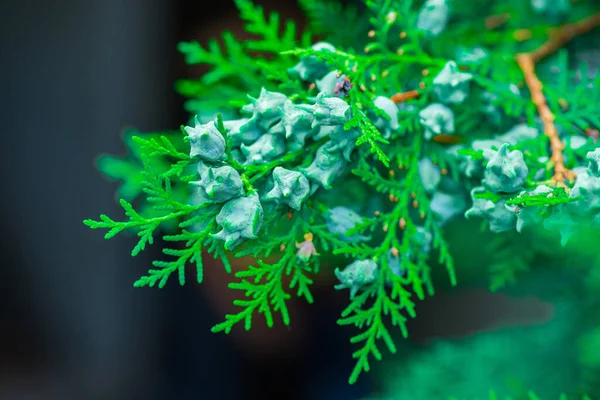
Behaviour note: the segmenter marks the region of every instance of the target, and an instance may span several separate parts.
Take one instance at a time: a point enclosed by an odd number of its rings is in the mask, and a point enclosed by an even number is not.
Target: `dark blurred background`
[[[2,278],[0,282],[0,399],[358,399],[371,390],[371,380],[367,375],[351,389],[346,383],[352,364],[348,333],[334,323],[348,295],[327,290],[317,291],[315,306],[297,309],[298,321],[291,329],[279,329],[267,343],[256,335],[268,335],[259,329],[251,339],[210,334],[210,327],[222,319],[224,307],[214,307],[227,285],[207,272],[207,288],[192,284],[182,288],[172,282],[164,289],[133,289],[132,282],[145,272],[160,246],[155,246],[136,258],[128,256],[134,239],[123,237],[105,242],[101,233],[84,228],[81,220],[101,214],[122,215],[115,201],[116,184],[103,179],[93,165],[98,153],[123,153],[120,132],[131,126],[145,132],[173,128],[186,119],[181,100],[172,89],[175,78],[202,73],[186,68],[175,47],[178,41],[195,39],[204,42],[224,29],[241,30],[232,0],[208,3],[195,0],[0,0],[0,99],[2,155],[0,159],[2,229]],[[428,306],[419,315],[431,325],[413,328],[416,335],[471,329],[494,312],[485,294],[479,293],[480,299],[456,300],[480,308],[464,318],[450,317],[450,310],[458,309],[441,300],[445,307]],[[300,18],[294,0],[257,1],[282,12],[283,16]],[[534,311],[500,302],[500,308],[519,308],[524,314]],[[426,317],[437,312],[438,318]]]

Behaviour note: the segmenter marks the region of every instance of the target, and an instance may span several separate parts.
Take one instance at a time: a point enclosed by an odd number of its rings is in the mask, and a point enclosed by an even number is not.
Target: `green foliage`
[[[195,41],[179,43],[178,49],[184,56],[186,63],[190,65],[206,65],[211,69],[200,78],[192,80],[186,79],[178,81],[176,87],[179,92],[190,99],[185,108],[192,114],[197,114],[209,118],[219,112],[234,112],[246,99],[247,94],[263,87],[274,89],[283,82],[274,82],[267,78],[281,77],[280,72],[292,66],[292,59],[280,57],[279,53],[294,47],[311,45],[311,37],[307,30],[299,40],[295,21],[286,21],[282,29],[279,14],[274,12],[267,15],[261,7],[248,0],[235,0],[246,31],[254,37],[237,40],[229,30],[222,33],[222,45],[215,39],[211,39],[205,47]]]
[[[421,400],[438,398],[465,399],[486,399],[485,393],[490,393],[491,399],[530,399],[534,392],[542,399],[560,398],[560,392],[568,392],[568,398],[579,398],[583,392],[580,383],[584,371],[577,362],[573,340],[576,331],[573,324],[577,322],[578,309],[576,305],[559,298],[555,295],[553,299],[554,317],[551,321],[528,326],[507,327],[474,334],[460,339],[443,339],[419,346],[404,349],[404,362],[385,365],[382,393],[380,398],[402,400],[406,399]],[[514,362],[517,360],[527,360],[527,362]]]
[[[306,274],[318,271],[318,263],[309,264],[301,263],[296,257],[296,243],[302,232],[310,228],[302,218],[296,217],[289,223],[287,217],[283,217],[284,232],[289,229],[289,233],[276,238],[277,242],[283,244],[283,250],[277,262],[271,264],[259,259],[257,267],[251,265],[248,269],[237,272],[234,276],[242,281],[229,283],[230,289],[243,291],[248,300],[236,300],[234,304],[244,309],[236,314],[226,316],[226,320],[212,328],[213,333],[223,331],[228,334],[235,324],[242,322],[246,330],[250,330],[252,325],[252,319],[255,313],[263,314],[269,327],[274,327],[274,313],[280,313],[283,324],[287,326],[291,323],[286,302],[291,296],[288,291],[296,288],[297,296],[305,298],[308,303],[314,302],[309,286],[314,282]],[[257,244],[257,249],[242,251],[235,256],[251,255],[258,256],[262,249],[267,249],[265,256],[269,255],[274,246],[269,242]],[[287,286],[283,283],[285,277],[292,277]]]
[[[563,393],[558,398],[558,400],[580,399],[581,400],[592,400],[590,396],[585,395],[574,397],[570,397]],[[491,391],[489,395],[489,400],[517,400],[517,398],[509,397],[500,397],[496,396],[495,392]],[[526,396],[525,400],[542,400],[533,392],[529,391]],[[448,399],[451,400],[457,400],[459,399],[453,398]]]
[[[343,48],[363,45],[360,40],[364,38],[369,28],[369,23],[364,18],[360,18],[360,7],[352,3],[344,5],[340,1],[320,0],[298,0],[299,5],[308,19],[308,27],[313,34],[323,38],[332,43]],[[352,30],[347,28],[352,26]]]
[[[109,239],[125,230],[135,231],[140,238],[131,253],[134,257],[154,242],[154,236],[161,226],[185,228],[210,213],[205,205],[190,205],[178,200],[173,191],[174,182],[180,185],[187,184],[188,176],[182,176],[191,161],[188,155],[179,151],[165,135],[145,138],[134,136],[130,138],[136,145],[137,155],[145,167],[140,173],[143,180],[141,184],[145,199],[146,208],[151,208],[154,213],[150,216],[145,216],[135,211],[131,203],[124,199],[119,200],[128,220],[124,221],[115,221],[102,213],[99,221],[88,219],[83,222],[92,229],[109,229],[104,238]],[[185,282],[185,266],[188,261],[197,263],[198,281],[202,281],[201,245],[208,235],[193,235],[185,231],[178,235],[164,235],[163,239],[169,241],[186,241],[186,250],[164,249],[165,254],[178,257],[177,261],[173,262],[156,261],[152,264],[159,269],[151,269],[148,276],[139,279],[133,286],[153,286],[158,282],[158,287],[163,287],[171,273],[178,271],[180,284]],[[169,165],[158,172],[154,167],[161,165]],[[204,212],[199,216],[193,216],[200,210]],[[171,160],[170,165],[165,162]]]
[[[434,247],[440,251],[439,262],[446,265],[452,284],[456,284],[453,264],[446,244],[439,229],[435,226],[434,217],[428,210],[428,199],[422,188],[418,173],[418,163],[421,145],[421,140],[417,136],[408,147],[414,151],[408,161],[401,152],[395,156],[408,168],[404,180],[382,177],[376,170],[363,162],[353,172],[378,191],[398,198],[393,209],[389,212],[367,222],[356,229],[373,231],[377,228],[385,230],[385,235],[373,248],[365,245],[344,247],[335,251],[336,254],[347,254],[381,260],[379,279],[360,295],[356,297],[342,313],[342,318],[338,322],[343,325],[354,325],[365,331],[351,338],[352,343],[362,343],[363,347],[354,353],[357,363],[350,378],[350,383],[354,383],[362,371],[369,371],[369,355],[381,360],[382,355],[376,344],[377,340],[382,339],[391,353],[396,352],[396,348],[385,325],[385,317],[390,316],[392,326],[400,326],[403,336],[409,335],[405,325],[406,318],[416,316],[412,298],[413,292],[419,300],[423,300],[426,293],[433,296],[433,285],[430,279],[427,255],[420,252],[415,258],[402,258],[402,268],[408,271],[408,278],[400,278],[394,275],[390,269],[385,257],[390,248],[396,248],[400,254],[412,254],[419,245],[415,238],[416,221],[411,217],[410,209],[413,201],[420,203],[419,210],[422,216],[426,212],[424,224],[434,230]],[[405,221],[406,225],[402,233],[399,220]]]
[[[312,304],[311,285],[322,264],[329,268],[354,265],[355,270],[335,274],[346,279],[337,289],[351,288],[349,303],[337,323],[354,327],[355,363],[348,382],[355,383],[362,372],[371,370],[371,359],[383,359],[382,343],[392,354],[399,350],[395,336],[408,337],[407,320],[416,317],[417,302],[435,294],[433,274],[443,270],[451,287],[459,282],[446,230],[448,224],[464,215],[482,218],[486,228],[499,235],[487,248],[493,259],[487,273],[492,291],[511,288],[520,276],[530,273],[536,254],[530,249],[549,238],[533,228],[544,225],[565,243],[580,229],[600,227],[600,180],[595,140],[586,136],[600,127],[597,84],[577,62],[577,54],[567,47],[536,65],[550,109],[556,115],[566,168],[575,169],[581,178],[558,183],[553,179],[556,159],[514,56],[540,46],[557,17],[534,11],[528,2],[486,0],[475,8],[470,0],[454,0],[448,9],[440,1],[366,0],[361,4],[344,6],[336,1],[299,0],[308,18],[308,29],[300,35],[294,21],[281,22],[278,13],[265,13],[262,7],[248,0],[235,0],[249,38],[236,38],[228,31],[205,46],[193,41],[180,43],[179,49],[188,64],[209,67],[201,78],[178,81],[177,90],[186,97],[192,127],[181,126],[182,134],[141,134],[124,138],[130,153],[125,159],[105,156],[98,165],[106,175],[124,182],[118,192],[127,220],[118,222],[105,215],[83,222],[93,229],[107,229],[106,239],[126,230],[140,236],[131,254],[136,256],[159,235],[169,246],[162,251],[169,260],[159,260],[134,286],[163,286],[175,272],[181,285],[185,284],[187,264],[195,264],[197,282],[203,281],[203,252],[214,256],[231,272],[230,260],[243,257],[254,259],[246,269],[236,272],[228,287],[243,296],[234,302],[238,308],[212,331],[229,333],[239,323],[249,330],[260,313],[271,328],[279,317],[285,326],[291,324],[288,302],[294,294]],[[451,357],[427,361],[446,371],[446,379],[456,380]],[[481,16],[510,12],[510,19],[490,29]],[[573,13],[584,17],[594,10],[588,3],[573,5]],[[535,400],[525,384],[507,394]],[[596,343],[596,321],[588,324],[589,335],[580,343]],[[449,384],[433,394],[405,398],[432,399],[447,395]],[[439,22],[437,29],[423,27],[422,12]],[[484,392],[465,377],[460,384],[469,386],[469,396]],[[422,371],[428,385],[440,376]],[[476,379],[478,384],[494,387],[489,381]],[[582,363],[597,364],[592,355]],[[464,370],[476,378],[478,369]],[[443,354],[457,355],[452,348]]]
[[[489,267],[490,281],[490,290],[494,292],[516,283],[518,275],[529,271],[531,265],[534,260],[534,253],[531,248],[531,245],[527,238],[518,237],[512,232],[505,235],[498,235],[489,245],[488,252],[492,254],[492,261]]]
[[[586,63],[582,63],[574,70],[569,70],[569,63],[573,63],[572,57],[570,58],[566,51],[561,51],[555,67],[562,71],[570,71],[561,75],[555,86],[550,87],[547,93],[549,102],[556,111],[556,123],[571,134],[583,134],[588,129],[600,126],[600,96],[597,89],[600,84],[600,75],[596,75],[590,78],[589,67]],[[573,82],[578,82],[574,89]]]
[[[509,199],[506,202],[507,205],[519,205],[523,207],[555,206],[568,203],[575,202],[581,199],[581,196],[573,197],[569,197],[569,193],[562,188],[554,188],[554,189],[548,193],[531,194],[523,195],[519,195]]]
[[[131,130],[124,133],[123,140],[127,149],[127,154],[121,157],[106,155],[100,156],[97,161],[97,167],[105,176],[111,179],[120,181],[120,185],[116,194],[118,198],[131,203],[135,202],[140,214],[148,218],[158,217],[162,214],[144,197],[144,183],[146,174],[145,169],[151,174],[161,174],[165,171],[172,169],[172,159],[165,157],[153,157],[153,161],[144,166],[142,160],[146,153],[142,148],[146,140],[165,140],[160,137],[166,138],[177,151],[185,150],[185,145],[179,132],[149,133],[142,133]],[[188,195],[187,185],[176,185],[171,188],[171,192],[176,200],[182,202],[186,201]],[[174,231],[178,225],[172,221],[165,221],[161,224],[166,231]]]
[[[282,35],[279,34],[280,26],[279,15],[275,12],[271,13],[267,19],[264,14],[262,7],[255,5],[250,1],[246,0],[234,0],[240,11],[240,16],[242,20],[246,21],[245,30],[249,33],[260,36],[260,39],[247,41],[246,45],[249,50],[269,52],[275,54],[285,49],[293,48],[296,44],[296,27],[294,22],[290,20],[286,22]]]

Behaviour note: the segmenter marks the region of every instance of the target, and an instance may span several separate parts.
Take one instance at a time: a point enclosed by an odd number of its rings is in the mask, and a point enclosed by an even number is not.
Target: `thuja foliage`
[[[591,316],[594,312],[586,307],[581,299],[569,299],[555,290],[570,279],[561,274],[562,282],[550,271],[557,266],[545,264],[545,273],[535,275],[536,289],[531,283],[531,277],[522,280],[519,284],[528,287],[528,295],[535,294],[544,299],[548,308],[552,303],[553,313],[552,320],[545,322],[537,322],[531,326],[505,327],[492,331],[476,333],[459,339],[442,339],[403,348],[402,362],[386,360],[377,375],[381,381],[384,394],[375,398],[409,399],[414,400],[438,398],[446,398],[450,394],[458,399],[486,399],[485,394],[492,388],[499,399],[511,398],[518,399],[528,399],[528,393],[533,391],[542,399],[558,399],[561,392],[565,392],[562,398],[573,398],[580,399],[583,388],[595,382],[597,391],[597,377],[586,376],[587,367],[582,361],[586,354],[594,354],[598,350],[592,345],[582,349],[581,333],[585,326],[583,315]],[[577,293],[586,293],[579,289]]]
[[[354,337],[356,365],[348,380],[353,384],[374,359],[381,360],[384,348],[393,353],[397,350],[396,332],[408,337],[407,320],[416,317],[416,302],[434,294],[433,271],[443,268],[451,285],[459,284],[445,231],[448,221],[464,218],[481,220],[488,231],[500,234],[543,227],[556,234],[563,246],[581,231],[600,227],[600,150],[596,144],[600,119],[600,97],[595,76],[574,57],[577,43],[600,23],[595,1],[529,0],[525,1],[467,0],[372,0],[344,5],[334,1],[298,0],[309,21],[305,30],[248,0],[235,0],[251,40],[239,40],[229,31],[205,45],[186,41],[178,46],[188,65],[207,64],[211,70],[199,79],[177,81],[176,89],[186,98],[190,119],[178,132],[128,134],[125,139],[131,154],[126,158],[104,157],[99,165],[104,174],[124,182],[118,193],[126,218],[120,221],[101,214],[100,219],[84,221],[91,229],[107,229],[106,239],[128,230],[140,237],[131,254],[137,255],[158,236],[170,244],[162,251],[167,258],[153,262],[153,268],[133,285],[163,287],[173,274],[184,285],[187,264],[194,264],[198,283],[204,278],[203,258],[210,255],[221,260],[229,273],[231,259],[252,255],[256,262],[235,274],[229,287],[245,296],[234,303],[239,309],[212,330],[227,333],[238,324],[250,329],[261,313],[268,326],[291,323],[287,302],[294,295],[313,303],[310,287],[321,266],[334,267],[338,290],[347,290],[350,298],[337,323],[359,328]],[[493,284],[497,289],[519,276],[512,263],[496,263]]]

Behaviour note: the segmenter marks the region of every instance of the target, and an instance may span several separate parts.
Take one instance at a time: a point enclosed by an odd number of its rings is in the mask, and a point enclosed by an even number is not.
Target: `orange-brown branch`
[[[535,68],[535,64],[542,59],[560,48],[577,36],[587,33],[600,24],[600,13],[596,13],[586,19],[560,27],[551,34],[549,39],[537,49],[533,51],[516,55],[516,60],[523,73],[526,84],[530,92],[532,101],[536,106],[539,115],[543,123],[545,135],[549,138],[551,147],[551,160],[554,166],[554,172],[553,181],[558,184],[564,185],[565,180],[573,180],[576,175],[565,167],[563,155],[564,146],[559,137],[554,121],[555,116],[550,109],[543,93],[543,86],[536,75]]]
[[[509,13],[505,13],[503,14],[499,14],[490,16],[485,19],[485,27],[488,29],[495,29],[501,26],[507,22],[510,18],[511,17]]]
[[[463,139],[459,136],[454,134],[440,134],[433,137],[432,140],[438,143],[443,144],[455,144],[460,143]]]
[[[564,145],[560,139],[554,121],[555,117],[548,106],[545,98],[542,92],[542,85],[535,72],[535,65],[531,54],[519,54],[516,58],[518,64],[523,72],[526,84],[531,94],[531,99],[536,106],[543,123],[544,129],[544,134],[549,138],[551,147],[551,160],[554,166],[554,173],[553,180],[559,184],[564,184],[564,180],[573,180],[575,176],[573,172],[567,169],[564,164],[563,153]]]
[[[412,91],[397,93],[392,96],[391,95],[391,100],[398,104],[406,101],[412,99],[418,98],[420,93],[416,90],[410,90]]]
[[[559,49],[576,37],[587,33],[600,25],[600,11],[580,21],[564,25],[551,33],[549,39],[537,49],[529,53],[535,63]]]

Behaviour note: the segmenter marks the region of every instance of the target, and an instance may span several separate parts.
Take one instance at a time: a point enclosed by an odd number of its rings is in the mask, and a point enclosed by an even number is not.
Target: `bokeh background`
[[[366,375],[351,389],[345,382],[352,366],[349,332],[334,323],[348,296],[325,287],[317,289],[315,306],[295,305],[292,328],[228,336],[211,334],[209,328],[219,321],[230,305],[224,274],[218,266],[206,273],[206,282],[201,286],[190,284],[182,288],[173,282],[164,289],[133,289],[132,282],[143,273],[160,248],[156,245],[135,259],[128,256],[134,240],[123,237],[105,242],[100,232],[88,230],[80,221],[104,213],[121,216],[114,194],[118,184],[103,179],[93,165],[99,153],[123,154],[120,134],[127,126],[150,132],[177,127],[187,118],[172,85],[176,78],[202,73],[201,69],[188,69],[176,50],[177,41],[194,39],[203,42],[227,28],[242,34],[232,0],[209,3],[196,0],[0,0],[0,122],[2,154],[0,161],[2,230],[2,277],[0,281],[0,399],[360,399],[373,389],[372,379]],[[418,320],[410,326],[413,338],[459,336],[497,324],[524,324],[548,316],[547,306],[534,299],[511,300],[476,288],[457,293],[443,294],[420,306]],[[263,0],[256,3],[279,10],[284,17],[302,18],[293,0]]]

